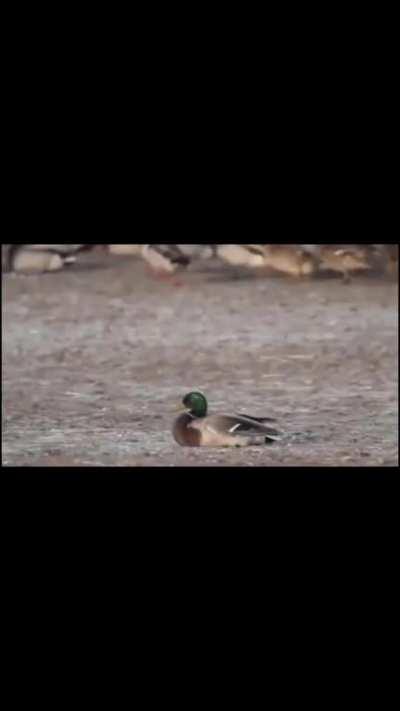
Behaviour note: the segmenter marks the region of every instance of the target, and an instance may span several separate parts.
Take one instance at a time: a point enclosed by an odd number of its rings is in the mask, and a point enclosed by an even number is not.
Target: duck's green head
[[[202,393],[198,392],[189,392],[183,399],[183,404],[185,408],[192,416],[197,417],[205,417],[207,413],[207,401],[205,397]]]

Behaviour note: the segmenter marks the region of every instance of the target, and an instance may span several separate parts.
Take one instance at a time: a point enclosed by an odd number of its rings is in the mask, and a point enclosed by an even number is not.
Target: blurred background
[[[119,465],[123,466],[176,465],[293,466],[398,465],[398,244],[295,245],[291,244],[132,244],[28,245],[2,245],[2,360],[3,426],[2,456],[4,465]],[[282,443],[266,448],[229,451],[179,448],[170,435],[177,403],[192,388],[206,393],[211,410],[242,411],[276,418],[286,435]]]

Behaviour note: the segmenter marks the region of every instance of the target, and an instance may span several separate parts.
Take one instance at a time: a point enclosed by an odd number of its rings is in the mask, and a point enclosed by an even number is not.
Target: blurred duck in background
[[[240,244],[218,244],[216,247],[216,254],[221,259],[232,266],[238,267],[259,268],[265,266],[265,257],[263,245],[249,244],[250,245]]]
[[[319,265],[320,271],[333,271],[341,274],[344,282],[349,283],[351,279],[350,275],[356,272],[364,272],[371,269],[371,252],[368,245],[332,245],[328,244],[319,246],[318,255],[320,264]]]
[[[251,244],[249,245],[217,245],[217,255],[226,262],[234,266],[241,266],[259,270],[264,269],[275,271],[297,277],[312,275],[316,270],[318,261],[315,255],[304,249],[302,245],[286,244]]]
[[[399,244],[379,244],[374,246],[379,254],[381,259],[381,263],[385,272],[391,276],[398,276],[399,250]]]
[[[25,273],[37,273],[49,271],[57,271],[62,269],[66,265],[76,261],[75,254],[82,251],[92,249],[97,245],[83,244],[74,245],[70,244],[64,245],[40,244],[21,244],[19,245],[10,245],[8,256],[8,269],[18,272]]]
[[[275,271],[296,277],[309,276],[315,273],[318,262],[317,258],[313,252],[306,249],[306,246],[295,244],[270,244],[264,246],[265,266]]]
[[[182,252],[182,250],[175,244],[147,244],[141,246],[141,255],[147,264],[152,274],[160,277],[173,275],[179,267],[187,267],[190,262],[190,258]]]

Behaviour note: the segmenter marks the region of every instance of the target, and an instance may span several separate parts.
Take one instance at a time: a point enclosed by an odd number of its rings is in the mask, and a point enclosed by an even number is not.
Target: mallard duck
[[[321,245],[319,251],[319,258],[320,262],[319,267],[322,270],[327,270],[337,272],[341,274],[345,282],[350,282],[350,273],[360,271],[366,271],[372,268],[368,255],[368,250],[367,246],[357,245],[353,245],[349,246],[345,245],[327,245]]]
[[[265,257],[263,247],[262,245],[225,244],[216,245],[217,256],[229,264],[237,267],[241,266],[245,267],[254,268],[263,267],[265,263]]]
[[[308,276],[314,273],[317,267],[317,260],[314,254],[301,245],[293,244],[268,244],[264,246],[264,263],[266,267],[275,271],[297,277]]]
[[[271,444],[281,433],[265,424],[270,421],[275,422],[270,418],[259,418],[242,414],[226,415],[207,415],[208,405],[205,395],[200,392],[190,392],[182,399],[182,405],[179,409],[184,411],[176,419],[173,426],[173,437],[180,446],[237,447]]]
[[[141,251],[141,255],[152,271],[158,276],[169,275],[173,274],[179,266],[186,266],[190,263],[190,259],[174,244],[147,244],[142,246]]]

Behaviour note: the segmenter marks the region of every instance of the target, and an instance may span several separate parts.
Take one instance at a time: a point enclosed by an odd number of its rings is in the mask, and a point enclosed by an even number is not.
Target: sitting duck
[[[275,421],[270,418],[263,418],[240,414],[227,415],[223,414],[214,414],[208,415],[208,405],[207,400],[203,393],[196,391],[186,394],[182,401],[182,405],[179,409],[184,411],[176,418],[173,427],[173,435],[176,442],[181,446],[198,447],[239,447],[271,444],[279,438],[280,432],[265,423]]]
[[[216,246],[216,253],[219,258],[231,265],[237,267],[259,268],[264,266],[265,262],[265,257],[263,247],[262,245],[228,244],[220,244]]]
[[[340,245],[328,244],[326,245],[320,245],[318,256],[320,261],[319,268],[323,271],[332,271],[341,274],[345,283],[350,283],[350,273],[369,271],[371,268],[371,256],[368,251],[368,245]]]
[[[296,277],[309,276],[313,274],[317,268],[317,259],[313,252],[298,244],[266,244],[264,247],[264,263],[267,268],[277,272]]]

